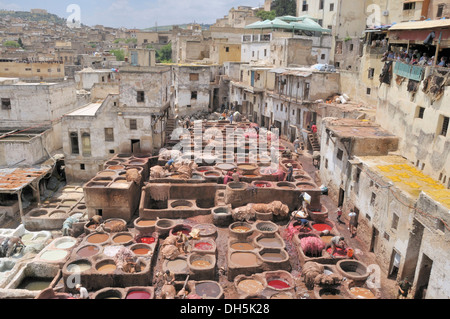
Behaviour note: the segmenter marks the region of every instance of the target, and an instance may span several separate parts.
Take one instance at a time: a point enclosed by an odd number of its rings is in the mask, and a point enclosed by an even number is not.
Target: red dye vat
[[[346,249],[336,248],[336,253],[335,251],[334,256],[347,256],[347,251]],[[332,248],[328,248],[327,251],[330,255],[332,252]]]
[[[126,299],[150,299],[150,293],[145,291],[133,291],[129,293],[128,293],[126,297]]]
[[[332,227],[326,224],[315,224],[311,226],[313,227],[313,228],[318,231],[322,231],[321,232],[326,230],[331,231],[332,229]]]
[[[276,289],[281,289],[290,288],[290,285],[285,282],[281,280],[272,280],[268,282],[268,285]]]
[[[140,243],[151,244],[155,242],[155,238],[148,236],[146,237],[141,237],[137,239],[137,242]]]
[[[195,245],[196,250],[197,249],[202,250],[211,250],[213,248],[212,244],[205,242],[200,242]]]
[[[264,183],[255,183],[255,186],[259,188],[271,187],[270,186],[270,184]]]

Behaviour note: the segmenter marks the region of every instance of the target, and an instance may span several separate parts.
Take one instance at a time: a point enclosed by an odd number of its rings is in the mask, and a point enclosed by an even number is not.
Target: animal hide
[[[138,170],[134,168],[130,169],[129,168],[126,172],[126,178],[127,182],[134,182],[138,185],[142,184],[141,183],[142,178],[141,174],[139,174]]]

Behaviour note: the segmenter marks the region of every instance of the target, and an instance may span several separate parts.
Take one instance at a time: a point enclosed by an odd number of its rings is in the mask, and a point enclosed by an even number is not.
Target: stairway
[[[308,132],[308,139],[310,146],[311,144],[312,151],[320,151],[320,144],[318,140],[317,133]]]
[[[171,135],[173,131],[176,127],[176,123],[174,118],[169,117],[166,124],[166,130],[165,128],[166,136],[165,135],[166,139],[165,138],[166,144],[172,143],[171,142]]]

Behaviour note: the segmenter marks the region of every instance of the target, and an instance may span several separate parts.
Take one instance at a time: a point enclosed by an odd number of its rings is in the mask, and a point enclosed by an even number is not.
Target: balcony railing
[[[422,81],[425,71],[425,67],[418,66],[414,65],[411,65],[401,62],[396,61],[394,68],[394,74],[409,79],[417,81]]]

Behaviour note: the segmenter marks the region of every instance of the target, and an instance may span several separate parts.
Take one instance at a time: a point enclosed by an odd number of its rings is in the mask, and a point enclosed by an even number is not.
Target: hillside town
[[[41,8],[25,12],[0,10],[0,299],[450,299],[449,261],[450,257],[450,131],[450,2],[445,0],[397,1],[295,0],[295,12],[280,11],[281,0],[267,0],[259,7],[237,6],[210,25],[196,23],[144,29],[115,28],[101,25],[74,24]]]

